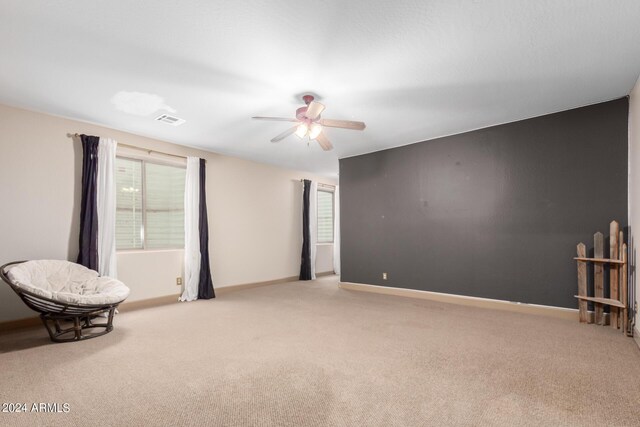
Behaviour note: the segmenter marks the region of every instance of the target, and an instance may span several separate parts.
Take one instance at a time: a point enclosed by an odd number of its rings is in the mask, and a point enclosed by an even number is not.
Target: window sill
[[[324,243],[316,243],[316,246],[332,246],[335,244],[332,242],[328,243],[322,242]]]
[[[141,254],[152,253],[165,252],[184,251],[184,248],[169,248],[165,249],[140,249],[122,250],[118,250],[116,251],[116,255],[127,254]]]

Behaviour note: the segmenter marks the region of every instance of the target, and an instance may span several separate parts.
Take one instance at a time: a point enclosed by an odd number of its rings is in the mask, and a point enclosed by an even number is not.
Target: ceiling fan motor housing
[[[306,116],[306,114],[308,107],[306,106],[302,107],[301,107],[296,110],[296,118],[301,121],[309,121],[309,120]]]
[[[306,117],[306,113],[308,109],[309,104],[314,100],[314,96],[310,95],[304,95],[302,98],[306,105],[306,106],[298,108],[296,111],[296,117],[298,120],[303,121],[308,123],[312,122]]]

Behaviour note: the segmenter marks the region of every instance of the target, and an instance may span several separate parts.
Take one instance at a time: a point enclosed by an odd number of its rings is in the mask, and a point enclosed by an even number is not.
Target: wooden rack
[[[610,326],[617,329],[621,329],[624,334],[631,335],[629,315],[628,296],[628,255],[627,245],[624,241],[624,236],[617,221],[611,221],[610,226],[610,234],[609,241],[610,245],[609,258],[604,258],[604,237],[602,233],[598,232],[594,234],[594,257],[590,258],[586,256],[586,246],[582,243],[577,244],[577,257],[573,258],[577,261],[578,293],[575,297],[579,299],[579,322],[584,323],[595,323],[599,325],[605,325],[604,310],[605,305],[610,306]],[[589,297],[587,287],[587,264],[593,265],[594,295]],[[609,298],[604,297],[604,268],[605,264],[609,265]],[[589,301],[594,303],[594,315],[592,320],[587,310]]]

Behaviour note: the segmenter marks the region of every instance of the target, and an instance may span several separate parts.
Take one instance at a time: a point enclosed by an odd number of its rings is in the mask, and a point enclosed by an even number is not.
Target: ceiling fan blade
[[[353,121],[341,120],[327,119],[323,119],[318,122],[322,125],[329,127],[341,128],[353,130],[364,130],[366,126],[364,122]]]
[[[298,122],[298,119],[292,118],[271,117],[269,117],[253,116],[252,119],[264,120],[275,121],[281,121],[294,122]]]
[[[316,138],[316,140],[325,152],[333,149],[333,146],[324,133],[325,132],[321,132]]]
[[[322,104],[318,102],[312,101],[308,106],[307,110],[306,111],[305,116],[310,119],[313,120],[317,119],[325,108],[326,107]]]
[[[289,136],[295,132],[298,126],[297,125],[290,128],[273,138],[271,140],[272,143],[278,142],[284,139]]]

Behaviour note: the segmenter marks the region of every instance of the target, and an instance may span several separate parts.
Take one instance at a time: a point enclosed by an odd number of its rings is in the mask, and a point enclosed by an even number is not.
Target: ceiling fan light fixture
[[[309,138],[312,139],[316,139],[318,135],[322,132],[322,125],[321,125],[317,123],[313,123],[311,126],[309,133]]]
[[[324,151],[330,151],[334,147],[327,137],[324,131],[324,127],[337,128],[362,131],[366,128],[365,123],[361,122],[344,120],[328,119],[320,118],[325,108],[324,104],[314,101],[314,96],[308,94],[303,97],[306,106],[297,108],[295,118],[254,116],[253,119],[291,122],[296,123],[280,134],[270,140],[273,143],[279,142],[293,134],[302,139],[309,137],[308,144],[312,141],[316,141]]]
[[[301,123],[303,124],[300,124],[295,132],[296,136],[297,136],[300,138],[302,138],[307,135],[309,129],[307,124],[305,123]]]

